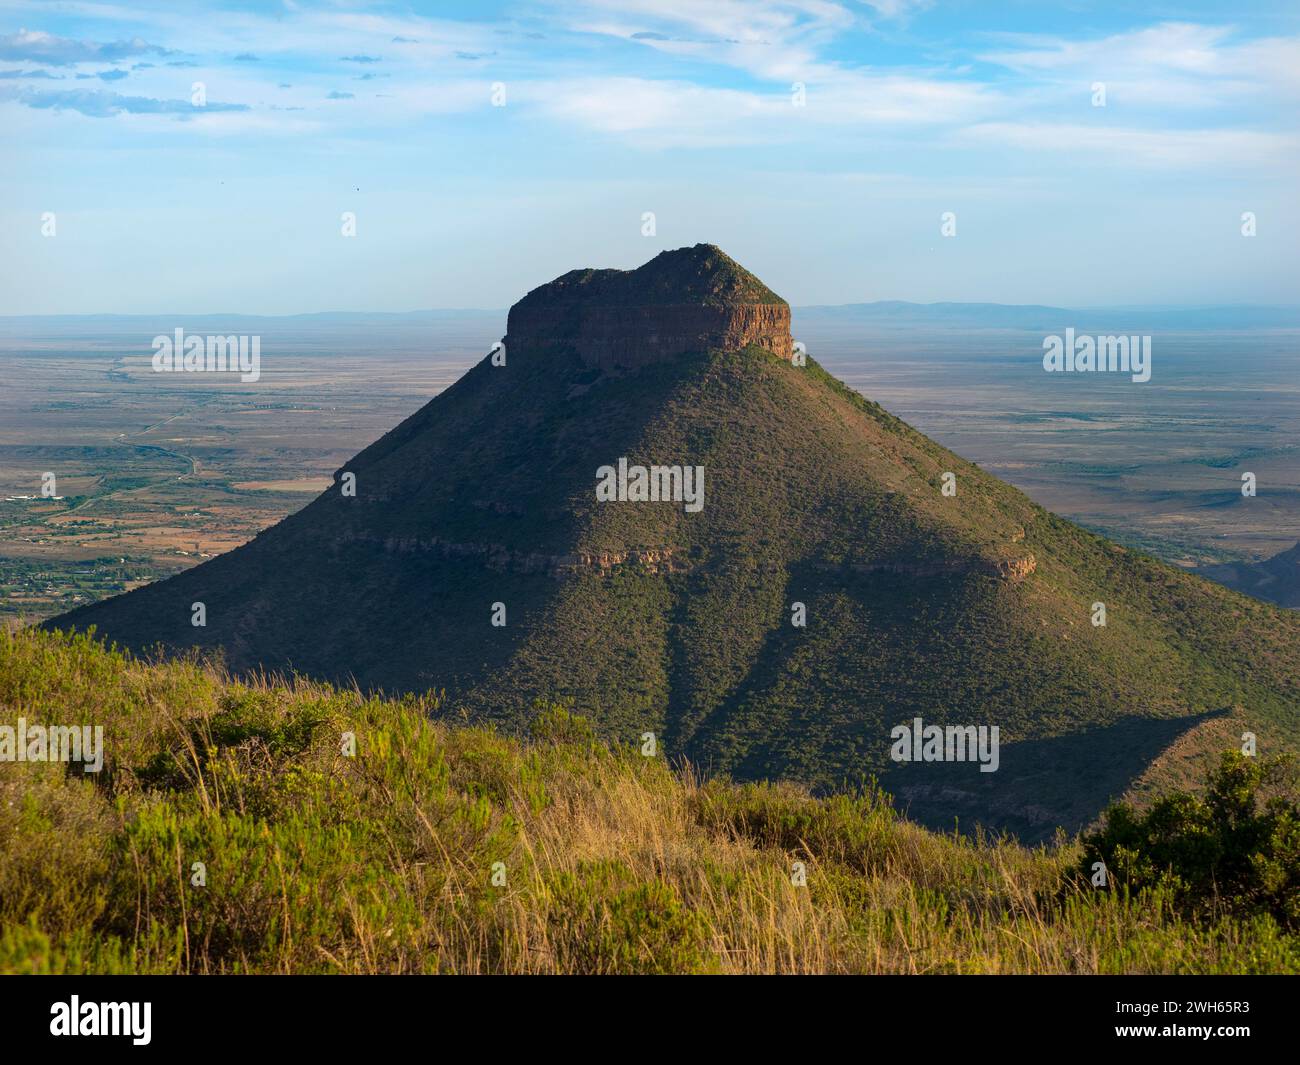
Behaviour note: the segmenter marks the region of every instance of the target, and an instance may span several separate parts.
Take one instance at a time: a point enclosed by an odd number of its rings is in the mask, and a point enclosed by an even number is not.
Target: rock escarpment
[[[789,305],[715,246],[704,244],[663,253],[636,270],[574,270],[528,293],[509,312],[506,342],[508,351],[527,357],[565,350],[575,350],[587,366],[635,368],[691,352],[738,350],[754,344],[788,361],[793,354]]]
[[[861,574],[886,573],[917,579],[936,577],[976,575],[990,576],[1013,583],[1024,580],[1036,571],[1037,561],[1033,553],[1024,556],[993,559],[961,557],[935,561],[886,560],[864,563],[849,563],[848,570]],[[816,564],[815,568],[824,571],[832,571],[839,567],[826,564]]]
[[[352,541],[368,543],[392,554],[436,553],[446,558],[477,559],[493,570],[521,573],[541,573],[557,579],[588,572],[608,576],[617,566],[634,565],[651,574],[681,572],[687,568],[673,547],[655,547],[632,548],[620,551],[578,551],[560,555],[528,551],[513,550],[502,544],[452,542],[433,536],[429,537],[352,537]]]

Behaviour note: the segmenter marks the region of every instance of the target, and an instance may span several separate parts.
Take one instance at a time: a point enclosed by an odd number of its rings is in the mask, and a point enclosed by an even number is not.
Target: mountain
[[[545,699],[567,701],[608,735],[634,741],[651,731],[660,751],[739,778],[789,778],[828,790],[878,773],[914,818],[939,825],[980,822],[1035,839],[1089,823],[1110,799],[1189,774],[1201,753],[1252,730],[1265,753],[1300,741],[1300,618],[1122,548],[1056,517],[795,355],[786,303],[713,245],[665,252],[635,271],[576,270],[527,294],[509,313],[503,360],[490,357],[339,470],[332,490],[242,547],[175,577],[46,623],[97,631],[133,649],[219,649],[233,668],[290,671],[392,692],[446,689],[445,711],[521,731]],[[891,730],[919,718],[927,725],[998,727],[1002,747],[996,773],[967,762],[893,762]],[[625,466],[637,484],[636,466],[672,468],[655,485],[682,490],[679,503],[598,499]],[[206,609],[206,627],[191,625],[196,602]],[[1096,604],[1105,603],[1106,625],[1093,625]]]
[[[1196,572],[1234,589],[1287,608],[1300,608],[1300,542],[1293,547],[1258,563],[1230,563],[1201,566]]]

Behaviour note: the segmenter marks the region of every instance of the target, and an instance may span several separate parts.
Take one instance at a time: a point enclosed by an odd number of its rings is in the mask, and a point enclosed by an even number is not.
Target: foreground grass
[[[582,720],[553,707],[539,713],[530,742],[429,720],[432,700],[382,701],[309,683],[241,685],[195,663],[142,664],[82,637],[0,632],[0,723],[103,724],[107,754],[102,774],[85,774],[75,765],[0,762],[0,972],[725,973],[1300,972],[1300,941],[1268,918],[1185,920],[1158,889],[1136,897],[1076,885],[1077,843],[1030,850],[1005,840],[972,840],[932,833],[905,822],[877,792],[817,800],[790,786],[703,783],[655,758],[597,743]]]

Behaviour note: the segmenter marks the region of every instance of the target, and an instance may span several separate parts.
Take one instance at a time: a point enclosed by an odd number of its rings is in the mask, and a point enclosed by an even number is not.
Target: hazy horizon
[[[1015,310],[1039,310],[1084,313],[1106,312],[1167,313],[1219,311],[1246,312],[1280,311],[1300,314],[1300,303],[1132,304],[1112,304],[1067,306],[951,300],[925,302],[906,300],[877,300],[852,303],[821,303],[791,304],[792,311],[812,311],[898,307],[916,308],[921,310],[941,308]],[[399,310],[345,309],[322,311],[291,311],[269,314],[229,310],[158,310],[127,312],[88,311],[41,314],[2,314],[0,321],[109,318],[114,319],[146,319],[164,316],[254,318],[398,317],[424,315],[494,315],[507,313],[512,304],[495,307],[419,307]]]

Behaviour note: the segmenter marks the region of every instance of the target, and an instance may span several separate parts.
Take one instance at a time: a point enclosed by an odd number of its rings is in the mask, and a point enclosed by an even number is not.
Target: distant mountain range
[[[797,319],[808,319],[909,324],[923,322],[938,326],[980,325],[1000,328],[1059,330],[1063,323],[1079,326],[1092,322],[1117,332],[1146,328],[1173,330],[1300,328],[1300,306],[1233,306],[1211,307],[1134,306],[1076,308],[988,303],[878,301],[858,304],[797,306],[792,310]],[[505,309],[427,309],[402,312],[335,311],[285,315],[254,315],[230,312],[163,312],[144,314],[111,314],[0,316],[0,331],[20,332],[26,328],[68,326],[80,328],[99,322],[125,327],[169,327],[177,323],[211,322],[215,328],[231,329],[231,323],[351,324],[378,321],[415,324],[453,319],[502,319]]]
[[[1189,768],[1195,755],[1251,730],[1268,753],[1300,742],[1300,617],[1120,547],[1052,514],[837,381],[793,345],[788,305],[715,246],[667,251],[636,271],[575,271],[530,293],[511,310],[503,347],[336,472],[334,485],[308,506],[240,548],[172,578],[81,609],[46,624],[97,631],[136,650],[219,651],[235,669],[293,671],[392,692],[445,688],[447,712],[522,731],[547,699],[568,702],[607,735],[642,744],[648,732],[665,754],[741,778],[793,778],[829,790],[878,774],[917,819],[945,826],[978,822],[1035,839],[1088,823],[1113,798]],[[895,759],[894,729],[922,725],[1000,729],[999,766]],[[913,305],[880,304],[825,313],[901,316]],[[1049,308],[996,308],[1029,317],[1061,313]]]
[[[1040,330],[1053,333],[1067,325],[1107,332],[1121,333],[1149,329],[1172,331],[1191,331],[1217,329],[1300,328],[1300,307],[1248,306],[1202,307],[1122,307],[1064,308],[1035,305],[1008,305],[985,303],[939,303],[921,304],[897,301],[882,301],[862,304],[799,307],[795,313],[800,320],[819,319],[853,322],[916,324]]]

